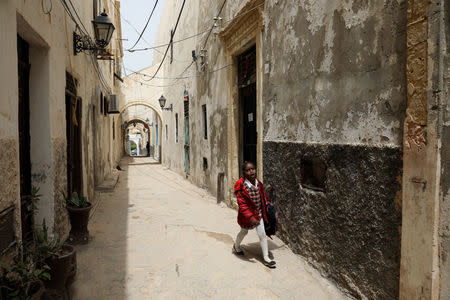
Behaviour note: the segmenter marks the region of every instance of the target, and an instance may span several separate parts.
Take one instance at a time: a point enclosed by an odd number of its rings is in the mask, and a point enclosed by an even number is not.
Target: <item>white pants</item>
[[[261,250],[262,248],[263,257],[266,262],[270,262],[271,261],[268,255],[268,244],[267,237],[265,233],[265,230],[263,218],[261,218],[260,223],[256,228],[255,228],[260,240]],[[242,241],[247,234],[249,230],[242,228],[241,229],[236,238],[235,247],[237,251],[241,251],[240,246]]]

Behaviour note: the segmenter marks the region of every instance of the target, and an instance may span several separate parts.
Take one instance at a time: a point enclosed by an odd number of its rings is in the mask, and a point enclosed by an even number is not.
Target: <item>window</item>
[[[207,129],[207,117],[206,104],[204,105],[202,105],[202,109],[203,123],[204,135],[204,139],[207,139],[208,138]]]
[[[176,143],[178,143],[178,114],[175,114],[175,138]]]
[[[167,142],[168,139],[168,126],[166,123],[165,128],[165,138]]]
[[[115,138],[115,119],[113,118],[112,132],[113,134],[113,141]]]
[[[93,19],[95,19],[95,18],[98,14],[98,0],[93,0]]]
[[[105,95],[103,98],[103,112],[104,116],[106,116],[108,111],[108,101]]]
[[[173,37],[174,33],[172,28],[171,30],[171,34],[170,32],[171,37],[170,42],[170,52],[171,50],[170,57],[170,62],[172,65],[173,59]]]
[[[104,105],[103,100],[104,99],[103,96],[102,92],[100,92],[100,113],[103,114],[103,109]]]
[[[326,175],[327,167],[324,162],[317,158],[303,158],[301,161],[301,183],[304,188],[306,188],[317,191],[325,191]]]

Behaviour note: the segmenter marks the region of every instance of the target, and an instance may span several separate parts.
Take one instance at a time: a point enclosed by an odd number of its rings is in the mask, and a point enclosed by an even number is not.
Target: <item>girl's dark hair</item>
[[[256,165],[251,161],[246,161],[242,164],[241,168],[244,173],[246,168],[246,167],[248,164],[252,164],[254,166]]]

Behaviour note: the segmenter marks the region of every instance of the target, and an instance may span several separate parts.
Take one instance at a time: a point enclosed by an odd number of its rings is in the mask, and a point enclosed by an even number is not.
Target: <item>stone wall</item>
[[[12,138],[8,139],[2,138],[0,141],[0,170],[3,170],[3,174],[0,178],[0,212],[15,204],[15,224],[16,232],[15,232],[17,241],[21,241],[21,228],[20,199],[19,188],[20,184],[19,163],[17,152],[18,152],[18,144],[17,140]]]
[[[406,106],[406,35],[407,1],[317,1],[297,0],[288,2],[266,1],[263,59],[264,67],[263,113],[264,127],[264,180],[275,187],[275,200],[280,211],[281,236],[296,252],[301,254],[356,298],[393,299],[398,296],[402,221],[401,205],[402,155],[403,122]]]
[[[65,199],[63,198],[62,191],[67,191],[67,157],[66,138],[55,138],[53,141],[53,154],[54,160],[53,164],[54,192],[54,231],[61,240],[65,240],[68,236],[70,228],[68,213],[66,208]]]
[[[210,33],[207,43],[207,33],[185,41],[181,44],[174,44],[173,53],[173,62],[168,58],[165,62],[160,77],[173,78],[184,76],[201,75],[184,80],[165,80],[163,93],[167,99],[167,105],[173,104],[173,112],[163,111],[163,133],[168,125],[168,136],[162,139],[163,147],[163,164],[186,177],[195,184],[205,188],[213,194],[217,193],[217,182],[219,173],[226,173],[227,165],[227,106],[227,69],[208,75],[206,72],[223,67],[226,63],[226,58],[224,48],[216,34]],[[200,1],[188,1],[184,10],[174,40],[181,39],[192,34],[193,27],[195,32],[203,32],[211,28],[214,16],[218,13],[222,2],[216,2],[206,6]],[[170,30],[181,6],[181,1],[166,1],[162,14],[160,28],[156,41],[157,44],[167,43],[170,38]],[[189,166],[189,172],[185,172],[185,137],[184,108],[184,89],[189,93]],[[205,45],[207,68],[202,71],[200,54]],[[235,1],[231,4],[226,4],[222,14],[226,16],[231,6],[241,5],[244,1]],[[207,138],[204,137],[203,104],[206,108]],[[176,125],[175,114],[178,114],[178,143],[176,139]],[[156,53],[154,60],[155,64],[159,63],[162,57]],[[192,49],[196,52],[197,60],[192,62]],[[222,185],[226,182],[226,178],[221,177]]]
[[[0,73],[0,160],[1,170],[8,170],[0,184],[0,206],[4,208],[11,204],[16,204],[16,234],[20,244],[20,175],[18,147],[19,133],[17,51],[17,35],[21,36],[30,45],[30,74],[29,83],[30,105],[30,147],[32,184],[38,187],[42,196],[39,202],[35,221],[39,226],[44,218],[50,230],[62,239],[66,237],[69,230],[69,225],[64,200],[61,193],[67,186],[66,107],[65,101],[66,71],[78,80],[77,94],[82,100],[82,142],[83,193],[93,195],[94,184],[92,175],[95,170],[89,163],[93,158],[93,152],[90,148],[92,137],[89,115],[89,107],[96,106],[99,112],[99,98],[94,98],[95,92],[100,89],[107,95],[120,92],[120,83],[114,78],[113,65],[110,61],[99,61],[98,69],[103,73],[101,81],[93,65],[94,61],[87,52],[73,55],[73,34],[77,27],[67,14],[62,5],[53,5],[52,10],[46,13],[47,4],[33,1],[1,1],[0,6],[0,37],[3,42],[0,46],[0,64],[5,71]],[[111,130],[112,120],[111,116],[105,116],[97,125],[104,128],[105,134],[99,137],[101,145],[97,150],[107,154],[98,156],[97,159],[103,167],[101,174],[105,176],[111,171],[113,157],[112,153]],[[74,2],[75,8],[84,25],[90,24],[94,14],[92,2]],[[111,51],[118,54],[115,61],[120,63],[122,52],[120,48],[120,24],[116,24],[117,31],[113,35],[110,46]],[[119,22],[118,12],[113,8],[113,1],[102,1],[104,7],[111,18]],[[94,36],[92,26],[86,26],[90,36]]]
[[[346,145],[264,142],[264,173],[265,181],[274,187],[273,200],[279,211],[280,230],[277,235],[287,242],[293,251],[300,254],[325,274],[347,290],[356,298],[383,299],[396,299],[398,291],[400,252],[401,214],[401,180],[402,154],[398,148],[378,147],[360,145],[350,146]],[[308,168],[304,162],[312,162],[313,173],[309,174],[301,169]],[[309,176],[323,182],[323,186],[313,181]]]
[[[445,100],[443,104],[444,116],[444,125],[442,129],[442,139],[443,143],[441,161],[442,166],[441,181],[441,187],[442,197],[440,200],[439,235],[440,241],[439,245],[440,249],[439,253],[440,261],[440,294],[450,296],[450,150],[448,141],[450,141],[450,55],[450,1],[444,1],[444,28],[442,28],[445,39],[444,47],[446,55],[442,58],[445,66],[444,70],[444,83],[443,97]]]

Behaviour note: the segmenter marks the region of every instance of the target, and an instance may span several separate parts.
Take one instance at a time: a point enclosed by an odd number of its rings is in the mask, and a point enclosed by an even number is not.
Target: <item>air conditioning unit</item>
[[[111,94],[109,98],[108,109],[108,114],[119,114],[120,112],[118,108],[119,103],[118,102],[118,96],[115,94]]]

